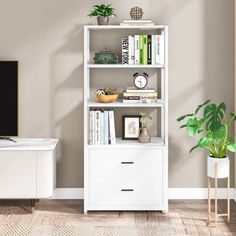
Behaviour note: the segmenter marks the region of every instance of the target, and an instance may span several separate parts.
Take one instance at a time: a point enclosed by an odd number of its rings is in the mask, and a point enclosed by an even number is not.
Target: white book
[[[116,139],[115,128],[114,113],[114,112],[115,111],[111,110],[109,112],[109,128],[110,134],[109,132],[110,136],[109,134],[110,144],[112,145],[116,144]]]
[[[127,87],[125,91],[124,89],[124,92],[133,93],[146,93],[155,92],[157,91],[153,88],[138,89],[134,87]]]
[[[152,60],[151,58],[152,64],[156,64],[156,35],[151,35],[151,42],[152,46],[151,44],[152,48],[152,51],[151,49],[152,55],[151,56]]]
[[[95,113],[95,145],[100,145],[100,111],[96,110]]]
[[[136,22],[132,23],[120,23],[121,26],[153,26],[156,24],[153,23],[139,22],[134,23]]]
[[[108,118],[109,120],[109,114],[107,110],[105,110],[104,113],[104,145],[108,145],[109,143],[109,123]]]
[[[125,19],[121,22],[124,23],[152,23],[152,20],[150,19],[143,19],[137,20],[129,19]]]
[[[135,60],[135,64],[139,65],[140,63],[140,52],[139,39],[139,35],[135,35],[134,38],[134,48]]]
[[[127,36],[126,38],[122,38],[122,43],[121,41],[122,45],[122,64],[129,64],[129,41]]]
[[[129,54],[128,52],[129,56],[129,64],[132,65],[134,64],[135,57],[134,52],[134,36],[128,36],[129,44]]]
[[[156,37],[156,41],[155,39],[156,45],[156,64],[160,64],[160,35],[155,35]]]
[[[103,145],[104,145],[104,111],[100,111],[100,144]]]
[[[94,116],[93,118],[94,111],[90,110],[92,111],[89,111],[89,145],[93,145],[93,130],[94,132],[93,127],[94,120],[93,122],[93,120]]]
[[[165,59],[164,61],[165,57],[164,59],[165,50],[164,37],[164,35],[160,35],[160,41],[159,39],[160,47],[160,64],[165,64]]]

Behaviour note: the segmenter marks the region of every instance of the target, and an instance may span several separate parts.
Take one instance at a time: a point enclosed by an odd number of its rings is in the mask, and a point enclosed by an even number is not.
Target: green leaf
[[[236,121],[236,114],[234,113],[230,113],[231,116],[234,121]]]
[[[193,113],[189,114],[183,115],[177,118],[176,121],[179,122],[186,118],[187,117],[193,116]]]
[[[206,105],[211,101],[209,100],[206,101],[202,104],[198,105],[197,109],[195,110],[194,115],[196,116],[199,111],[201,108],[202,107]]]
[[[226,110],[226,106],[225,103],[220,103],[219,105],[213,104],[209,104],[205,107],[204,112],[204,116],[206,117],[207,115],[208,119],[206,123],[206,129],[211,131],[212,132],[218,130],[221,126],[221,119],[222,119],[224,115]]]
[[[227,145],[227,149],[232,152],[236,152],[236,143],[231,143]]]
[[[181,125],[180,128],[184,128],[187,127],[187,124],[183,125]]]
[[[190,153],[194,150],[200,146],[198,144],[196,145],[190,149]]]
[[[190,136],[195,136],[198,132],[198,131],[200,128],[202,123],[198,120],[195,118],[194,119],[190,118],[187,123],[187,131]]]
[[[203,148],[206,147],[211,143],[212,139],[207,137],[204,137],[200,139],[198,143],[198,146]]]

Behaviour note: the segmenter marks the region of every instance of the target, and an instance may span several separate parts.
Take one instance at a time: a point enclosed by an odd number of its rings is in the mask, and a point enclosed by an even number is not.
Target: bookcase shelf
[[[158,100],[158,102],[154,103],[150,103],[128,104],[124,103],[120,100],[117,101],[112,103],[100,103],[95,101],[95,100],[92,99],[87,101],[87,106],[93,108],[113,108],[121,107],[119,108],[141,107],[145,107],[149,108],[152,107],[154,108],[161,107],[159,108],[164,107],[165,104],[163,100]]]
[[[157,64],[155,65],[146,65],[142,64],[136,65],[118,64],[88,64],[87,67],[90,68],[103,68],[101,69],[110,68],[115,68],[113,69],[117,68],[118,70],[118,68],[122,69],[129,68],[137,68],[135,69],[142,68],[140,69],[144,68],[148,69],[155,68],[164,68],[164,65]]]
[[[97,210],[101,211],[112,210],[116,211],[123,210],[155,210],[168,212],[168,27],[163,25],[147,26],[131,26],[109,25],[104,26],[92,25],[88,25],[84,27],[84,141],[84,213]],[[105,30],[113,40],[110,45],[113,50],[119,53],[121,49],[117,42],[121,41],[121,37],[131,35],[163,35],[164,47],[160,54],[163,60],[159,60],[164,64],[137,65],[117,64],[93,64],[91,58],[95,51],[101,50],[107,46],[102,37]],[[158,87],[159,100],[155,103],[147,103],[131,104],[123,103],[120,99],[113,103],[100,103],[95,100],[95,94],[91,95],[94,90],[99,86],[113,86],[113,81],[118,90],[130,85],[130,80],[126,82],[127,74],[131,74],[132,68],[134,72],[139,69],[143,71],[150,69],[153,78],[159,81],[153,81],[155,88]],[[113,124],[113,120],[117,121],[116,130],[121,137],[121,126],[120,124],[122,115],[138,115],[143,109],[153,113],[155,123],[152,137],[150,143],[139,143],[138,140],[124,140],[120,137],[115,137],[109,133],[112,129],[105,129],[104,133],[99,133],[99,127],[103,127],[108,124]],[[98,141],[103,139],[103,134],[106,139],[108,135],[112,136],[111,140],[116,144],[110,145],[89,145],[91,138],[97,137],[95,143],[102,143]],[[100,113],[99,110],[103,110],[103,116],[109,109],[109,121],[100,119],[98,114],[96,122],[90,123],[90,119],[95,121],[93,115]],[[121,81],[117,75],[114,80],[108,79],[112,70],[122,75]],[[125,188],[133,191],[123,191]]]
[[[112,145],[87,145],[88,148],[101,148],[99,149],[108,148],[124,148],[122,147],[131,148],[139,148],[160,147],[164,147],[164,139],[163,139],[159,137],[152,137],[150,143],[139,143],[138,140],[122,140],[122,138],[121,137],[117,137],[116,140],[116,144]]]

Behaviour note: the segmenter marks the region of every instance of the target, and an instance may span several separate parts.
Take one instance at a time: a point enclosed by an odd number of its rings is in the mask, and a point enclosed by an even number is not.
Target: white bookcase
[[[88,211],[101,211],[112,210],[117,211],[122,210],[159,210],[163,212],[168,212],[168,26],[126,26],[110,25],[106,26],[88,25],[84,27],[84,211],[85,215]],[[136,109],[158,109],[160,119],[159,120],[160,132],[156,137],[152,137],[151,143],[145,144],[141,144],[136,141],[130,141],[117,137],[115,145],[89,145],[89,110],[96,109],[106,109],[104,108],[115,109],[115,113],[121,109],[125,110]],[[133,34],[163,34],[165,39],[165,65],[131,65],[115,64],[109,65],[93,64],[92,56],[93,44],[95,42],[96,33],[104,35],[104,46],[106,46],[106,33],[122,33],[127,36]],[[93,92],[91,92],[91,82],[97,79],[92,70],[99,70],[99,73],[104,73],[108,70],[114,70],[116,74],[123,70],[135,72],[138,68],[146,71],[153,70],[158,74],[160,98],[157,103],[141,104],[124,104],[120,101],[107,104],[103,103],[99,103],[95,101]],[[121,37],[116,40],[121,43]]]

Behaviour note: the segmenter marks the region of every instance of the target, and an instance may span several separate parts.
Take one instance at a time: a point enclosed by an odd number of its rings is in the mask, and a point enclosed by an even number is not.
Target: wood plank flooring
[[[13,201],[2,200],[0,203],[0,227],[3,225],[23,225],[32,226],[36,225],[81,226],[127,226],[136,225],[145,226],[168,225],[173,225],[178,235],[200,235],[198,236],[213,235],[219,236],[226,235],[236,235],[236,204],[233,200],[231,203],[231,222],[227,223],[226,217],[221,217],[216,226],[214,222],[208,222],[207,209],[207,200],[171,200],[169,212],[167,214],[163,214],[160,212],[91,212],[87,215],[83,215],[83,200],[40,200],[40,202],[36,203],[36,210],[34,214],[30,214],[30,201],[22,200],[11,200]],[[220,212],[226,211],[226,200],[219,200],[219,206]]]

